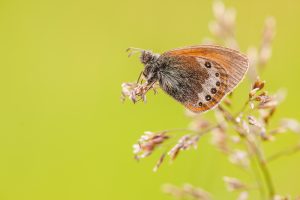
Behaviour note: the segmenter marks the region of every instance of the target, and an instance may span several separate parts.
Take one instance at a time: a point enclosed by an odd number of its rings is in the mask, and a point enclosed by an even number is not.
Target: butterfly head
[[[158,79],[158,74],[159,68],[158,59],[160,55],[158,54],[154,54],[153,52],[144,50],[146,51],[142,51],[140,58],[140,60],[144,65],[144,69],[143,74],[146,79],[149,85],[157,81]]]

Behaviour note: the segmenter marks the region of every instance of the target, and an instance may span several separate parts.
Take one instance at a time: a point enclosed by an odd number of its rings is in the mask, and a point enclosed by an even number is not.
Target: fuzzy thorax
[[[159,54],[154,54],[153,52],[144,50],[141,54],[140,59],[140,60],[144,65],[145,66],[144,69],[143,74],[147,80],[148,84],[151,84],[157,81],[158,77],[157,76],[157,72],[159,71],[159,67],[158,60],[160,56]]]

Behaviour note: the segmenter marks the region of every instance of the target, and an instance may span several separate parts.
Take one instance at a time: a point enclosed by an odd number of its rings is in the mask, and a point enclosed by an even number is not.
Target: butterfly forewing
[[[242,79],[248,68],[248,61],[247,57],[234,50],[217,46],[205,45],[195,46],[172,50],[165,53],[161,56],[164,60],[175,60],[177,63],[169,63],[172,67],[170,71],[175,71],[180,73],[173,73],[173,77],[164,77],[166,81],[175,79],[179,84],[183,90],[178,89],[170,92],[169,88],[164,87],[161,82],[162,88],[169,94],[184,105],[189,109],[195,112],[203,112],[213,108],[221,101],[224,96],[233,90]],[[181,73],[185,74],[183,79]],[[186,71],[190,72],[187,76]]]

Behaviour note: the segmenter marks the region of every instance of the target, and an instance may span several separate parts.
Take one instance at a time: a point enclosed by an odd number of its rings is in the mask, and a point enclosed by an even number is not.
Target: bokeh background
[[[200,141],[198,150],[185,152],[172,165],[166,164],[155,174],[151,170],[160,154],[155,154],[150,158],[138,163],[132,157],[132,146],[145,130],[159,130],[187,126],[188,120],[183,114],[184,108],[161,92],[157,96],[149,95],[147,104],[142,103],[135,105],[127,101],[124,105],[120,101],[120,84],[125,81],[134,81],[142,68],[137,56],[128,59],[125,49],[131,46],[162,52],[172,48],[201,43],[209,34],[207,23],[212,20],[211,1],[191,0],[187,1],[155,0],[150,1],[140,0],[108,1],[84,0],[0,0],[0,92],[0,199],[6,200],[87,199],[91,200],[118,199],[139,200],[172,199],[162,193],[160,188],[163,183],[173,183],[179,186],[187,182],[203,188],[214,194],[215,199],[230,199],[236,195],[227,192],[222,181],[222,175],[247,178],[245,174],[229,164],[225,157],[210,145],[209,135]],[[259,44],[265,17],[274,16],[277,21],[277,34],[273,44],[273,56],[262,76],[267,82],[267,86],[270,91],[275,91],[279,88],[287,88],[288,97],[278,110],[275,121],[281,117],[292,117],[300,119],[299,105],[300,63],[299,51],[300,41],[299,13],[300,2],[293,0],[278,1],[266,0],[239,1],[225,0],[225,4],[237,9],[237,37],[240,43],[241,49],[245,51],[248,46]],[[300,155],[293,155],[271,163],[270,167],[278,193],[295,195],[300,193],[299,174]],[[266,148],[267,152],[274,151],[294,145],[299,137],[290,133]],[[248,85],[246,80],[237,91],[247,91]]]

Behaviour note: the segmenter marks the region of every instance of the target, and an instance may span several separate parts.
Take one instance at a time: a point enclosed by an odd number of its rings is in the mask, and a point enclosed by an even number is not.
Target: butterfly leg
[[[137,85],[141,80],[141,84],[143,80],[142,78],[142,75],[144,71],[141,71],[139,75],[137,81]]]

